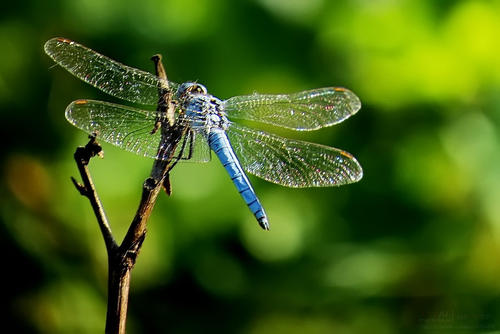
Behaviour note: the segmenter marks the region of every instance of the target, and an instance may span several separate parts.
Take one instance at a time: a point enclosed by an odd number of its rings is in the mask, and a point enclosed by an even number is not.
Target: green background
[[[149,225],[149,232],[132,275],[128,333],[402,333],[490,333],[500,330],[500,1],[400,1],[256,0],[252,1],[94,0],[42,1],[8,1],[0,12],[0,106],[2,122],[0,249],[2,256],[1,318],[3,326],[11,326],[11,332],[66,333],[102,333],[105,316],[107,264],[103,241],[87,200],[78,194],[68,178],[79,174],[71,157],[76,147],[87,142],[86,135],[64,120],[65,105],[81,97],[117,102],[59,68],[43,53],[43,43],[56,35],[72,39],[128,65],[152,72],[151,54],[163,53],[169,78],[176,83],[196,79],[221,99],[248,93],[287,93],[333,85],[351,88],[364,103],[360,112],[338,126],[311,133],[284,133],[292,137],[338,147],[351,152],[364,167],[364,178],[357,184],[336,188],[292,190],[250,177],[270,218],[271,232],[261,231],[217,160],[206,165],[178,164],[172,174],[173,196],[160,195]],[[153,162],[104,144],[105,159],[94,159],[90,167],[116,236],[120,241],[137,207],[142,184]]]

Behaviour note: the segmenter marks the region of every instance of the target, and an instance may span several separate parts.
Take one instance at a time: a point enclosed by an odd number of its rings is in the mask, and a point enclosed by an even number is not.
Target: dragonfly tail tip
[[[270,228],[269,222],[268,221],[266,217],[263,217],[258,219],[259,224],[264,230],[268,231]]]

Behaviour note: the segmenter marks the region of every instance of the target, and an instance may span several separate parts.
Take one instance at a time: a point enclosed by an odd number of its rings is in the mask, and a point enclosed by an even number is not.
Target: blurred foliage
[[[128,333],[364,333],[492,332],[500,330],[500,99],[500,1],[361,0],[346,2],[322,0],[206,0],[192,1],[158,0],[70,0],[48,1],[30,0],[5,2],[0,15],[0,105],[3,126],[0,243],[3,256],[2,318],[12,332],[67,333],[93,333],[102,331],[105,317],[107,264],[104,246],[88,202],[75,191],[68,177],[78,175],[71,156],[76,146],[86,143],[86,135],[69,125],[62,114],[67,103],[80,97],[114,101],[55,66],[43,52],[43,42],[54,36],[65,36],[131,66],[152,71],[151,54],[163,53],[169,78],[176,82],[198,80],[219,98],[255,92],[280,93],[333,85],[349,87],[360,96],[364,106],[358,114],[338,126],[298,137],[345,149],[356,156],[365,169],[362,182],[342,188],[291,190],[251,178],[271,220],[271,232],[261,231],[218,163],[178,165],[172,173],[173,196],[161,196],[152,217],[147,238],[132,277]],[[118,240],[123,236],[139,201],[141,185],[152,162],[104,144],[105,159],[91,161],[93,175]]]

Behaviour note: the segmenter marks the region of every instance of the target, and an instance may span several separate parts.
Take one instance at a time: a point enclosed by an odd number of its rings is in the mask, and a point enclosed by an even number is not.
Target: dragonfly
[[[112,96],[145,107],[139,108],[100,101],[84,99],[72,102],[66,109],[65,116],[70,123],[104,141],[136,154],[160,160],[168,159],[161,147],[161,131],[151,131],[160,119],[166,127],[174,125],[184,128],[182,143],[178,145],[175,155],[179,161],[209,162],[212,152],[218,157],[244,201],[262,228],[268,230],[270,225],[267,215],[245,171],[272,183],[294,188],[340,186],[359,181],[363,175],[363,169],[354,156],[343,150],[323,145],[283,137],[238,123],[243,121],[299,131],[310,131],[338,124],[356,113],[362,107],[359,98],[350,90],[340,87],[321,88],[290,94],[253,94],[233,97],[222,100],[208,93],[206,87],[197,82],[174,83],[148,72],[127,66],[73,41],[65,38],[53,38],[46,42],[44,50],[55,62],[78,78]],[[158,87],[169,87],[175,107],[174,117],[159,117],[158,112],[147,109],[158,106]]]

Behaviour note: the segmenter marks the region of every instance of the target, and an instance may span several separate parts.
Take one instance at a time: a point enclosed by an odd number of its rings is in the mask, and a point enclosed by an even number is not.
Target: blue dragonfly
[[[126,66],[73,41],[63,38],[55,38],[45,42],[45,51],[54,61],[80,79],[113,96],[140,105],[155,107],[159,104],[158,87],[168,87],[175,105],[174,115],[167,118],[168,126],[180,126],[185,129],[182,145],[178,145],[175,155],[181,161],[208,162],[212,151],[216,154],[242,197],[262,228],[269,229],[268,218],[244,170],[270,182],[293,188],[336,186],[357,182],[362,178],[362,168],[355,158],[349,153],[339,149],[303,141],[285,138],[238,124],[231,120],[246,120],[299,131],[315,130],[342,122],[360,109],[361,103],[358,97],[348,89],[337,87],[322,88],[291,94],[268,95],[256,93],[222,100],[208,93],[204,86],[195,82],[187,82],[180,85],[160,78],[150,73]],[[147,110],[95,100],[76,100],[66,108],[65,116],[70,123],[102,140],[134,153],[156,159],[164,160],[168,158],[161,149],[161,131],[151,131],[159,119],[158,111]]]

